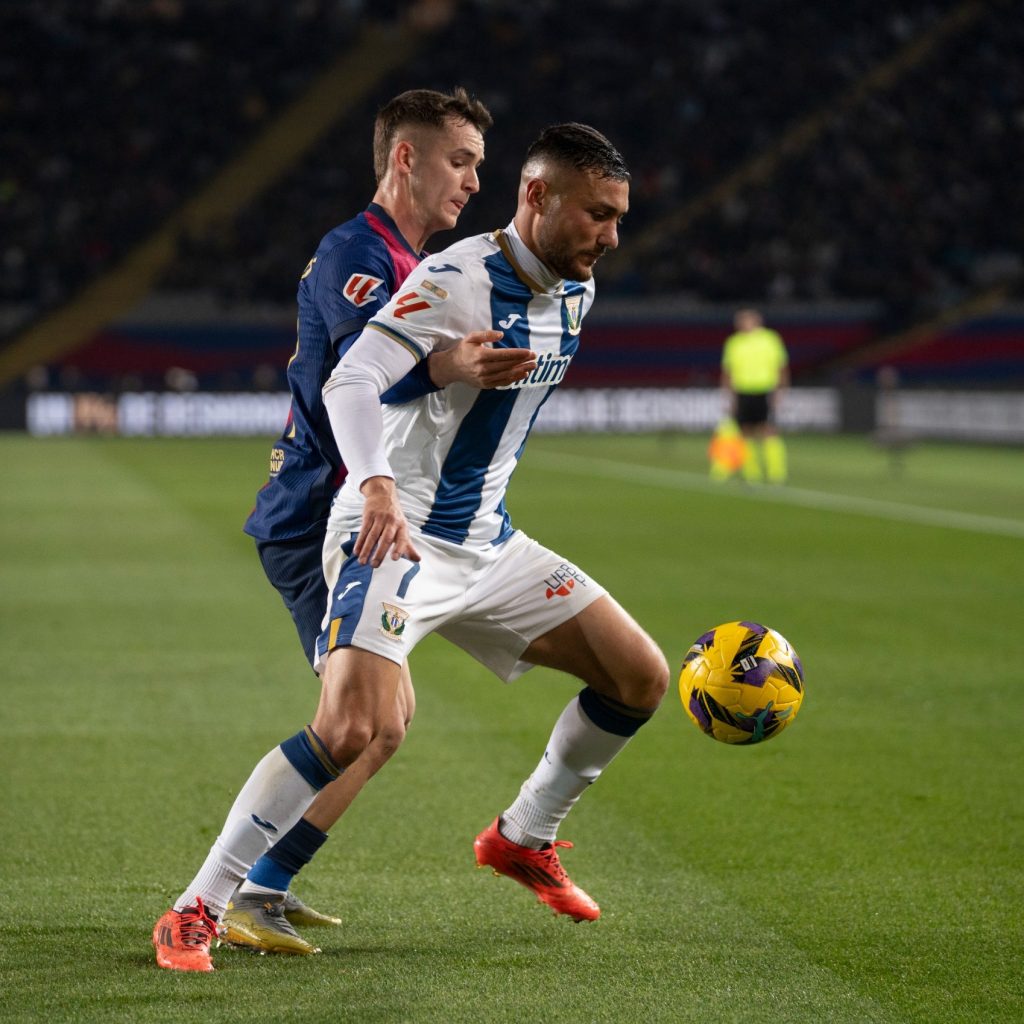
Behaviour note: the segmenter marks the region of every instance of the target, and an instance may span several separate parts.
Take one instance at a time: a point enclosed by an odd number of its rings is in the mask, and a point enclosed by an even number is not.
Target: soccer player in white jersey
[[[311,756],[331,770],[343,770],[387,724],[404,660],[422,637],[434,630],[509,682],[536,664],[575,674],[585,685],[559,716],[542,758],[513,801],[475,840],[476,861],[521,883],[554,909],[578,921],[597,919],[600,907],[567,877],[558,857],[557,829],[576,801],[655,711],[668,687],[668,665],[653,641],[599,584],[573,564],[513,528],[505,504],[505,491],[539,409],[567,371],[594,295],[593,266],[602,255],[618,245],[618,223],[628,208],[629,174],[621,157],[605,136],[583,124],[548,127],[530,148],[522,170],[516,215],[505,229],[466,240],[423,262],[368,325],[326,383],[323,396],[349,476],[335,499],[325,544],[325,574],[332,592],[316,655],[322,681],[321,703],[304,737]],[[492,344],[532,349],[538,364],[525,380],[488,392],[458,384],[401,406],[382,408],[378,396],[429,354],[453,346],[468,330],[492,329]]]

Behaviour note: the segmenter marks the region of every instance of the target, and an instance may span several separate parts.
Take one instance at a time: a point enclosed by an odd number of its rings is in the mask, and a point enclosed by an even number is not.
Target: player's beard
[[[589,281],[593,276],[593,268],[579,261],[581,257],[587,255],[603,256],[607,249],[601,246],[599,250],[581,250],[571,245],[567,240],[555,238],[545,239],[542,232],[538,239],[542,251],[541,255],[545,265],[562,279],[581,282]]]

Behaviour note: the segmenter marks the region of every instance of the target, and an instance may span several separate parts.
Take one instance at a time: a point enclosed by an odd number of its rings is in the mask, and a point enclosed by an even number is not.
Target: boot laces
[[[217,924],[209,915],[201,898],[196,897],[196,907],[188,907],[181,911],[179,930],[183,946],[206,947],[217,933]]]
[[[564,848],[569,849],[573,847],[573,842],[564,840],[556,840],[546,848],[539,851],[546,859],[548,867],[560,881],[569,882],[569,878],[562,865],[557,853],[557,848]]]

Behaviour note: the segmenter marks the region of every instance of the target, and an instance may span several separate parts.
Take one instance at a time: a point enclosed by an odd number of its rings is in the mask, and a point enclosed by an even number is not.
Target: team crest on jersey
[[[431,308],[432,303],[416,290],[406,292],[397,298],[393,314],[396,319],[402,319],[416,312]]]
[[[581,329],[581,316],[582,294],[571,296],[565,297],[565,311],[569,334],[574,336],[579,334]]]
[[[382,279],[363,274],[355,273],[350,276],[343,289],[344,296],[355,306],[362,307],[374,301],[373,292],[383,283]]]
[[[409,613],[398,607],[382,602],[383,610],[381,617],[381,632],[390,639],[398,640],[404,632]]]

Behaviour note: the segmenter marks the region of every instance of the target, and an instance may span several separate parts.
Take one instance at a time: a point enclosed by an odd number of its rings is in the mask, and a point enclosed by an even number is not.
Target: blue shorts
[[[323,571],[323,552],[324,532],[318,531],[305,537],[283,541],[256,540],[256,544],[261,563],[268,579],[280,594],[294,621],[304,653],[312,666],[316,655],[316,641],[320,632],[326,609],[328,593]]]

